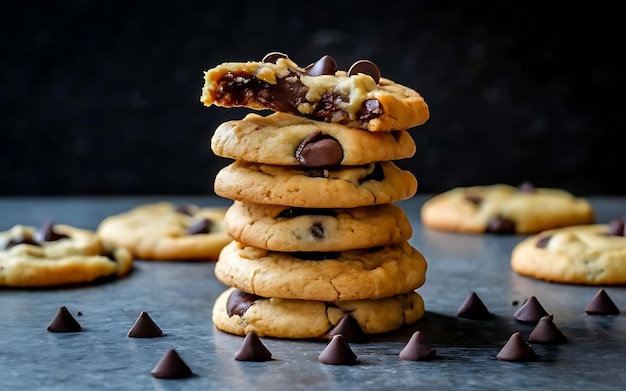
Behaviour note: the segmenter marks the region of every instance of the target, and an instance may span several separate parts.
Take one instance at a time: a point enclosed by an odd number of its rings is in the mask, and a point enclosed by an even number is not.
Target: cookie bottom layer
[[[232,334],[244,336],[252,331],[260,337],[271,337],[295,339],[329,339],[329,332],[347,313],[356,320],[365,334],[376,334],[388,332],[418,321],[424,314],[424,303],[422,297],[415,291],[382,299],[370,300],[359,300],[332,302],[282,299],[257,297],[241,315],[235,314],[229,316],[227,310],[228,298],[235,289],[230,287],[217,298],[212,313],[213,322],[217,329]]]

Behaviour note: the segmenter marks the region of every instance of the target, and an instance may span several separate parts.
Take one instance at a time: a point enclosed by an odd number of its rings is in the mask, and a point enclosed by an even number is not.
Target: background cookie
[[[575,284],[598,285],[621,285],[626,284],[626,239],[623,232],[623,223],[621,236],[609,233],[609,225],[603,224],[594,224],[568,227],[545,231],[524,240],[513,249],[511,259],[511,266],[514,271],[522,275],[553,282]]]
[[[215,267],[215,276],[225,285],[262,296],[296,299],[331,301],[380,298],[410,291],[419,287],[424,283],[427,264],[422,254],[405,242],[401,244],[362,250],[355,250],[333,253],[291,253],[273,252],[244,245],[234,240],[224,248]]]
[[[404,211],[396,205],[388,204],[366,207],[335,209],[294,208],[285,206],[247,203],[236,201],[226,212],[225,221],[227,232],[236,240],[255,247],[276,251],[292,252],[297,251],[336,251],[383,246],[408,240],[412,234],[412,227]]]
[[[534,188],[529,182],[517,187],[501,184],[455,188],[437,195],[425,202],[421,209],[421,219],[424,226],[445,231],[472,233],[483,233],[487,232],[500,233],[533,234],[548,229],[572,225],[587,224],[594,222],[594,215],[591,204],[583,198],[577,198],[562,189]]]
[[[346,208],[390,203],[412,197],[417,190],[417,181],[411,172],[399,168],[392,162],[384,162],[352,167],[343,167],[325,170],[309,170],[298,167],[268,165],[236,161],[218,171],[214,184],[215,192],[222,197],[245,202],[315,208]]]
[[[348,314],[357,321],[362,330],[367,334],[377,334],[394,330],[406,324],[413,324],[424,316],[424,301],[418,293],[413,292],[377,300],[365,300],[343,301],[330,303],[321,301],[276,299],[244,294],[229,303],[229,297],[234,293],[242,293],[233,288],[228,288],[217,299],[213,308],[212,316],[214,325],[219,329],[232,334],[244,336],[251,331],[261,337],[294,338],[328,338],[328,331],[339,322],[344,315]]]
[[[407,131],[381,132],[375,133],[326,122],[315,121],[302,117],[278,112],[265,117],[252,113],[241,120],[227,121],[218,126],[211,139],[211,149],[218,156],[251,162],[278,165],[332,166],[339,165],[361,165],[379,161],[397,160],[412,157],[417,147]],[[313,158],[308,157],[301,149],[312,149]]]
[[[97,231],[100,236],[111,243],[128,248],[137,258],[145,260],[215,260],[223,247],[231,240],[225,230],[223,219],[227,208],[203,208],[192,205],[185,205],[177,206],[168,202],[157,203],[142,205],[123,213],[108,217],[101,222]]]
[[[91,283],[108,278],[112,279],[127,275],[132,269],[133,257],[127,249],[106,244],[92,231],[61,224],[48,223],[38,229],[30,226],[16,225],[8,231],[0,232],[0,286],[15,287],[49,287],[85,283]]]

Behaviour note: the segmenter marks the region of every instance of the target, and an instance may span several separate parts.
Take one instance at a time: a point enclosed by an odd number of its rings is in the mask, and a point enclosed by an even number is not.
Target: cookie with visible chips
[[[624,227],[626,219],[626,215],[613,220],[608,224],[593,224],[574,226],[547,230],[523,240],[513,249],[511,257],[511,268],[519,274],[556,283],[587,285],[626,285],[626,240]]]
[[[422,254],[406,242],[382,247],[338,252],[275,252],[244,245],[234,240],[223,249],[215,266],[214,272],[217,279],[226,285],[265,297],[329,301],[383,298],[417,289],[424,283],[427,264]]]
[[[417,192],[417,180],[411,172],[401,169],[391,161],[375,163],[359,166],[342,166],[330,169],[310,169],[299,166],[282,166],[251,163],[238,160],[218,171],[214,183],[214,189],[217,195],[233,200],[254,203],[313,208],[346,208],[391,203],[412,197]]]
[[[422,298],[416,291],[376,300],[355,300],[332,302],[268,298],[249,294],[233,288],[228,288],[216,300],[212,313],[213,322],[217,329],[236,335],[244,336],[251,332],[260,337],[271,337],[297,339],[331,339],[333,329],[346,314],[356,321],[366,335],[385,333],[416,322],[424,316],[424,303]]]
[[[374,132],[396,130],[405,130],[425,123],[429,117],[429,109],[423,98],[417,91],[382,77],[377,66],[368,60],[361,60],[354,63],[347,72],[338,69],[333,57],[326,56],[303,69],[283,53],[269,53],[262,61],[236,62],[223,63],[205,72],[205,81],[200,99],[206,106],[215,105],[226,107],[246,107],[258,110],[270,110],[304,116],[315,120],[342,124],[350,127],[364,129]]]
[[[586,199],[577,197],[563,190],[548,188],[536,188],[528,182],[517,187],[501,184],[455,188],[439,194],[426,201],[421,208],[421,220],[424,227],[445,231],[466,233],[533,234],[549,229],[567,226],[593,223],[595,218],[592,206]]]
[[[218,156],[251,162],[278,165],[300,165],[313,168],[323,168],[341,165],[361,165],[381,161],[405,159],[414,155],[416,148],[414,141],[407,131],[377,132],[370,132],[337,124],[311,120],[303,117],[278,112],[265,117],[251,113],[241,120],[233,120],[225,122],[218,126],[211,139],[211,149]]]
[[[292,252],[299,251],[339,251],[382,246],[406,241],[412,236],[413,230],[408,218],[401,208],[393,204],[387,204],[364,207],[337,209],[296,208],[279,205],[257,204],[235,201],[226,213],[225,220],[227,231],[232,238],[247,245],[274,251]]]
[[[231,240],[225,229],[224,220],[226,208],[216,207],[201,207],[194,205],[178,205],[168,202],[159,202],[138,206],[128,211],[105,218],[99,225],[97,231],[100,236],[107,241],[128,248],[136,258],[144,260],[197,261],[215,261],[221,249]]]
[[[62,224],[55,224],[50,220],[46,220],[39,228],[26,225],[16,225],[6,231],[0,232],[0,287],[29,288],[43,288],[97,283],[111,280],[128,275],[132,269],[134,258],[127,249],[105,242],[93,231]]]

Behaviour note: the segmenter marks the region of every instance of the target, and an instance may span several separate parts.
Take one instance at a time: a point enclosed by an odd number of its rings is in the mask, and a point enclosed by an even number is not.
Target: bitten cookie
[[[250,163],[238,160],[223,168],[217,173],[214,184],[215,193],[222,197],[243,202],[313,208],[347,208],[396,202],[412,197],[417,192],[417,180],[411,172],[399,168],[392,162],[382,162],[359,166],[339,167],[332,169],[308,169],[297,166],[281,166]]]
[[[205,208],[192,205],[185,205],[177,206],[168,202],[161,202],[152,204],[140,205],[126,212],[108,217],[101,222],[97,230],[98,234],[107,241],[127,248],[140,260],[216,260],[220,251],[231,239],[226,232],[224,225],[224,216],[227,208]]]
[[[214,105],[229,107],[241,106],[261,110],[270,110],[304,116],[320,121],[339,123],[351,127],[376,131],[404,130],[425,123],[429,117],[429,109],[421,95],[414,90],[381,77],[379,68],[369,60],[356,61],[347,72],[338,70],[333,58],[327,55],[304,69],[299,66],[282,53],[270,53],[260,62],[226,62],[205,72],[205,82],[200,100],[207,106]]]
[[[473,233],[531,234],[548,229],[567,226],[594,223],[594,212],[589,202],[560,189],[536,188],[527,182],[518,187],[501,184],[455,188],[437,195],[425,202],[421,209],[421,219],[424,226],[429,228],[452,232]]]
[[[306,167],[323,168],[341,165],[361,165],[381,161],[397,160],[412,157],[417,147],[407,131],[379,132],[375,133],[331,123],[310,120],[306,118],[279,112],[265,117],[252,113],[241,120],[227,121],[218,126],[211,139],[211,148],[215,154],[222,157],[242,160],[250,162],[279,165],[302,165]]]
[[[596,224],[575,226],[548,230],[528,238],[518,244],[512,251],[511,264],[512,269],[519,274],[552,282],[572,284],[591,285],[626,285],[626,237],[624,237],[624,223],[626,215],[608,224]]]
[[[329,301],[383,298],[417,289],[424,283],[427,264],[422,254],[407,243],[369,249],[319,253],[309,252],[286,253],[269,251],[249,246],[233,241],[223,249],[215,266],[215,275],[223,284],[265,297]]]
[[[300,339],[311,338],[330,339],[329,333],[346,314],[356,320],[365,334],[377,334],[392,331],[402,326],[417,322],[424,314],[424,303],[422,297],[415,291],[382,299],[329,302],[306,300],[295,300],[268,298],[247,294],[230,287],[218,297],[213,308],[212,316],[214,325],[220,330],[243,337],[253,331],[258,337],[270,337]]]
[[[78,284],[89,284],[125,276],[132,270],[133,257],[127,249],[103,242],[95,232],[62,224],[54,224],[48,220],[39,228],[23,225],[16,225],[9,230],[0,233],[0,286],[31,288],[53,287]]]
[[[247,203],[236,201],[226,212],[225,221],[227,231],[232,238],[247,245],[274,251],[290,252],[301,251],[339,251],[383,246],[408,240],[413,235],[412,227],[404,211],[396,205],[387,204],[365,207],[338,209],[326,209],[304,208]]]

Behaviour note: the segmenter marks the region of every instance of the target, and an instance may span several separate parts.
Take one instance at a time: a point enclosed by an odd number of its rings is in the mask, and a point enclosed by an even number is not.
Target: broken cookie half
[[[397,130],[405,130],[425,123],[429,117],[429,109],[422,96],[412,89],[382,77],[379,68],[370,60],[360,60],[354,63],[348,71],[338,70],[333,57],[326,56],[304,68],[300,67],[285,54],[275,52],[267,55],[262,61],[234,62],[223,63],[205,72],[205,82],[200,100],[207,106],[214,105],[225,107],[246,107],[258,110],[269,110],[294,114],[317,120],[341,124],[375,132]]]

